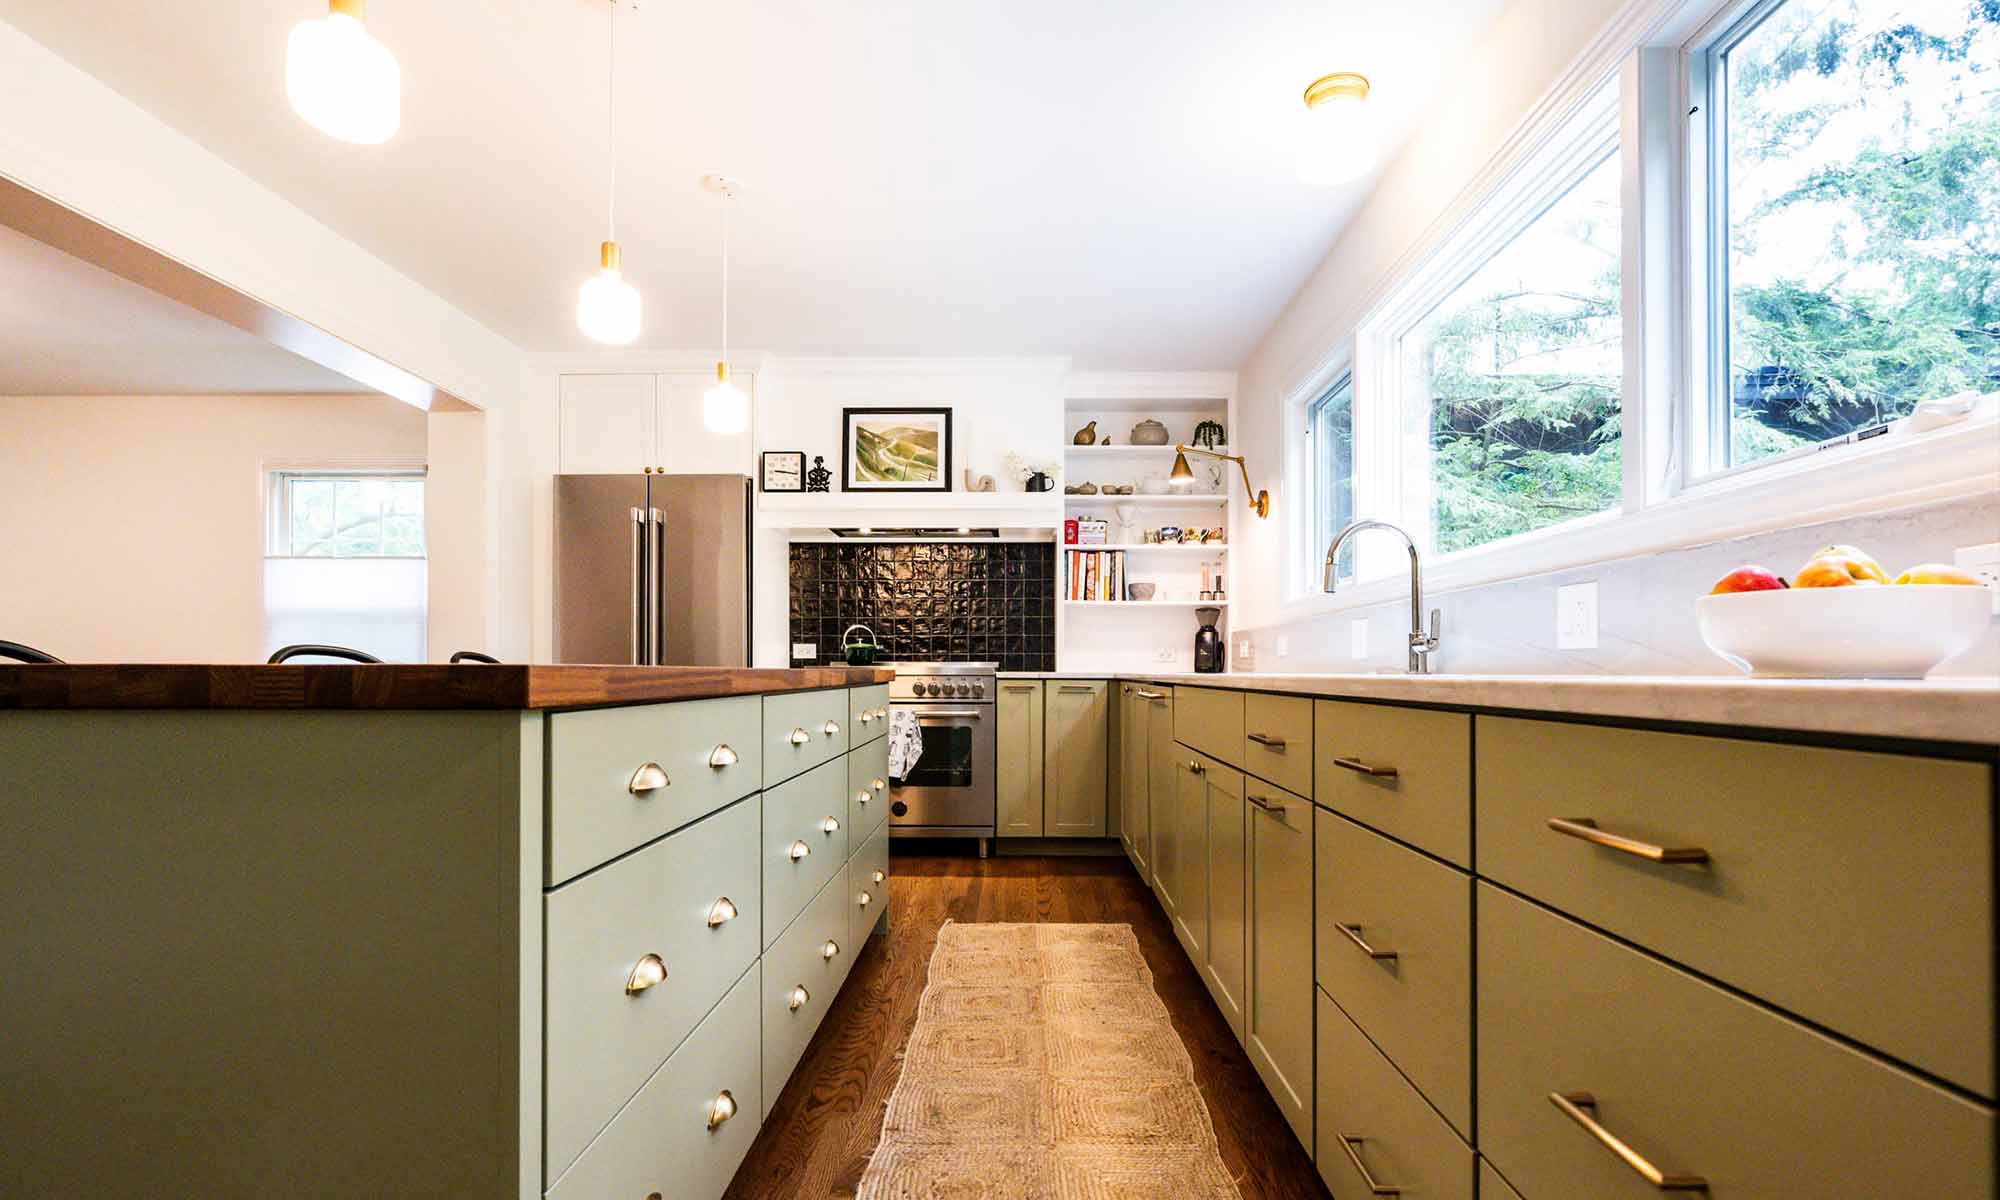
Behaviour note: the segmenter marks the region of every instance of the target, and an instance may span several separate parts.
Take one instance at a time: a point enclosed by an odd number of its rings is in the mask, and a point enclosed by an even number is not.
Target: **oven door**
[[[903,703],[896,705],[917,717],[924,744],[923,752],[904,778],[892,786],[890,824],[908,834],[953,832],[967,835],[992,836],[995,819],[995,790],[996,739],[993,705],[957,703]]]

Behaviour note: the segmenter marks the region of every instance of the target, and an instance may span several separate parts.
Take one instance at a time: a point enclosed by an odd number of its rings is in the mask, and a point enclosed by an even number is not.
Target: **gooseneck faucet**
[[[1336,534],[1327,549],[1324,569],[1323,590],[1327,595],[1336,593],[1336,561],[1339,550],[1352,535],[1368,529],[1378,529],[1393,532],[1403,539],[1408,550],[1410,565],[1409,593],[1410,597],[1411,628],[1408,638],[1407,672],[1416,674],[1429,672],[1429,655],[1438,649],[1441,632],[1441,611],[1435,608],[1430,611],[1431,628],[1428,636],[1424,631],[1422,617],[1422,577],[1419,550],[1413,538],[1399,526],[1378,520],[1365,519],[1352,522]]]

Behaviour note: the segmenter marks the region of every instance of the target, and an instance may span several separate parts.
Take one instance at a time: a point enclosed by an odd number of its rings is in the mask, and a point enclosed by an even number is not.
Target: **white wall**
[[[489,548],[486,505],[486,413],[429,413],[427,419],[427,474],[425,492],[427,574],[427,647],[430,660],[443,662],[456,650],[467,649],[502,655],[489,648],[486,565]]]
[[[423,464],[426,456],[426,415],[386,396],[0,397],[0,513],[0,636],[34,645],[69,661],[257,662],[263,658],[264,465],[277,459],[368,466]]]

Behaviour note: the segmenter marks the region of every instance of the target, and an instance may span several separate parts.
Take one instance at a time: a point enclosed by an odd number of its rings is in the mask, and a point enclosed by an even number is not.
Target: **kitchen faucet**
[[[1398,525],[1365,518],[1351,523],[1337,533],[1327,549],[1324,569],[1323,590],[1327,595],[1336,593],[1336,560],[1339,549],[1353,535],[1366,529],[1379,529],[1393,532],[1402,538],[1407,546],[1410,563],[1410,596],[1411,628],[1408,638],[1407,672],[1415,674],[1428,673],[1430,656],[1440,645],[1441,611],[1435,608],[1431,610],[1431,627],[1428,636],[1424,631],[1422,617],[1422,581],[1419,551],[1414,539]]]

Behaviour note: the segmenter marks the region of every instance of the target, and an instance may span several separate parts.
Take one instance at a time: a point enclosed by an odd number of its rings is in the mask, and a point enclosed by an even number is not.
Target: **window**
[[[268,540],[264,574],[265,652],[296,643],[332,644],[358,649],[390,662],[422,662],[426,657],[427,577],[424,513],[425,479],[422,470],[341,471],[279,470],[268,472]]]
[[[1880,428],[1927,398],[2000,388],[2000,5],[1987,0],[1793,0],[1757,5],[1693,60],[1696,97],[1707,103],[1707,288],[1696,321],[1707,324],[1706,403],[1694,420],[1696,471],[1719,471]]]
[[[1457,551],[1614,508],[1621,497],[1620,404],[1623,374],[1620,301],[1620,178],[1617,154],[1599,160],[1397,339],[1396,368],[1402,387],[1405,470],[1429,496],[1431,545],[1439,553]]]
[[[424,557],[424,477],[421,472],[333,473],[284,471],[273,473],[273,554],[298,557]]]
[[[1351,376],[1345,375],[1307,406],[1306,416],[1313,498],[1312,544],[1323,547],[1329,544],[1336,533],[1354,519],[1353,484],[1353,413]]]

